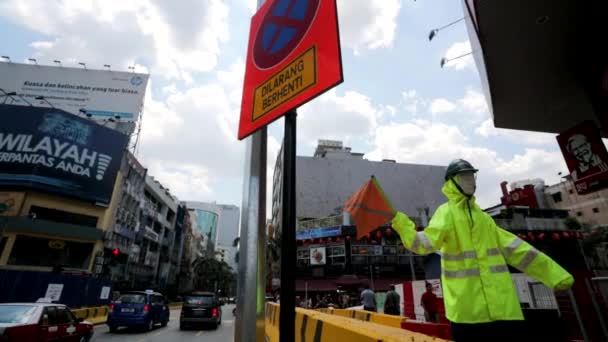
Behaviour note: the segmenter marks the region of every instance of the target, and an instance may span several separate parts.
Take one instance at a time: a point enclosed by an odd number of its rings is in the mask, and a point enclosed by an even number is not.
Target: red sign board
[[[267,0],[253,17],[251,23],[239,127],[238,138],[242,139],[294,109],[335,86],[343,81],[338,25],[336,0]]]
[[[581,124],[566,131],[557,136],[557,139],[575,185],[578,193],[583,194],[597,190],[608,185],[608,153],[605,146],[602,141],[599,130],[595,124],[591,121],[586,121]]]

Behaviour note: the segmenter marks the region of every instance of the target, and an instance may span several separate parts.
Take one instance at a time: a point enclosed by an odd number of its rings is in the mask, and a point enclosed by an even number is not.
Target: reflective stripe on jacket
[[[496,226],[494,220],[476,205],[474,197],[468,198],[459,191],[452,180],[447,180],[442,189],[449,201],[439,207],[424,231],[416,233],[415,224],[406,215],[400,212],[393,219],[392,226],[398,232],[405,247],[418,254],[428,254],[437,250],[441,250],[442,284],[447,319],[457,323],[478,323],[502,320],[523,320],[519,299],[508,268],[508,264],[533,277],[553,289],[559,284],[572,283],[573,279],[569,273],[547,256],[513,234]]]

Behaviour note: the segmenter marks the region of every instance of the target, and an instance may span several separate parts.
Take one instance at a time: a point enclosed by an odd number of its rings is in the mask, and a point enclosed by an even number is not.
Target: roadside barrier
[[[376,313],[362,310],[350,309],[336,309],[330,308],[328,309],[317,309],[317,311],[322,312],[328,314],[335,315],[343,317],[351,318],[363,321],[375,323],[391,327],[397,328],[401,328],[403,323],[407,321],[407,317],[402,316],[388,315],[380,313]]]
[[[78,318],[81,318],[85,320],[94,324],[102,324],[106,322],[109,309],[107,306],[101,306],[99,307],[92,307],[76,309],[71,310],[74,315]]]
[[[331,342],[338,341],[361,342],[399,342],[403,341],[412,342],[440,342],[445,340],[401,329],[364,320],[359,320],[337,314],[334,309],[334,314],[312,310],[296,308],[296,323],[295,342]],[[280,306],[275,303],[266,303],[266,312],[265,323],[266,341],[275,342],[279,340],[279,326]]]

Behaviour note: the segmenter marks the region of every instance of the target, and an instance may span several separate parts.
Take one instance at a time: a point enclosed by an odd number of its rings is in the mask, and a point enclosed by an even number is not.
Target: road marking
[[[225,320],[221,323],[229,324],[233,324],[233,320]]]
[[[203,331],[199,331],[196,335],[198,337],[202,335],[203,333]]]

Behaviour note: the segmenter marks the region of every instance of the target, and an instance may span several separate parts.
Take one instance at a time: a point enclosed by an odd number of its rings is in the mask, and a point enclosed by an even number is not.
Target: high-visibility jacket
[[[552,289],[568,289],[574,281],[572,276],[550,258],[513,234],[502,229],[495,224],[494,220],[477,206],[474,198],[463,195],[456,187],[453,180],[447,180],[442,189],[449,201],[438,208],[425,230],[417,233],[414,223],[404,213],[398,212],[392,222],[393,228],[398,232],[405,247],[418,254],[428,254],[437,250],[441,250],[442,286],[447,319],[457,323],[480,323],[501,320],[524,320],[518,297],[507,264],[512,266],[540,281]]]

